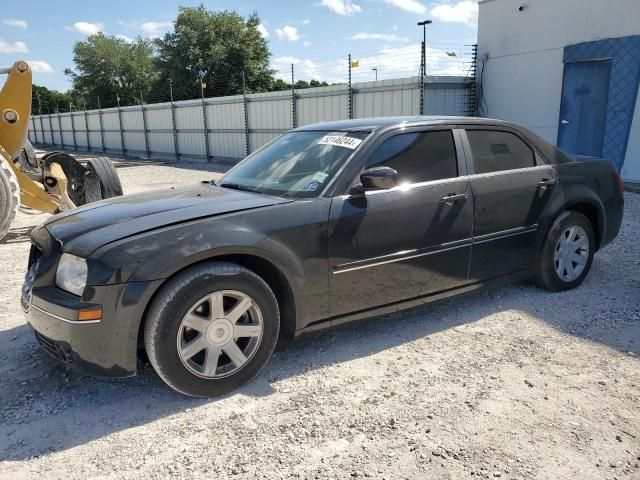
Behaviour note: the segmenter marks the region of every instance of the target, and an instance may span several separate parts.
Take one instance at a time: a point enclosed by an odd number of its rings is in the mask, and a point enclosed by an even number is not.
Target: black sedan
[[[145,353],[159,376],[176,391],[195,396],[217,395],[237,387],[253,377],[269,360],[280,334],[290,337],[344,322],[400,310],[491,285],[528,278],[552,292],[575,288],[586,278],[595,252],[617,236],[623,212],[623,187],[616,171],[605,159],[573,159],[523,127],[495,120],[458,117],[408,117],[352,120],[312,125],[289,131],[243,160],[219,181],[116,198],[95,203],[53,217],[35,230],[21,303],[42,347],[58,360],[86,374],[98,376],[132,376]]]

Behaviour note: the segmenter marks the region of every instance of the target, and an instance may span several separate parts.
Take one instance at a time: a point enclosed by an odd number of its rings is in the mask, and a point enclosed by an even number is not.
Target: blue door
[[[611,60],[599,60],[570,63],[565,62],[558,135],[558,146],[568,153],[600,157],[602,154],[611,68]]]

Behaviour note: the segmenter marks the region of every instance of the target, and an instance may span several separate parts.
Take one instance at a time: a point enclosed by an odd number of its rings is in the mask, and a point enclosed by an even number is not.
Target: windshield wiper
[[[258,189],[256,189],[248,186],[235,183],[229,183],[225,182],[221,184],[218,186],[225,188],[233,189],[241,191],[245,191],[255,193],[263,193]]]

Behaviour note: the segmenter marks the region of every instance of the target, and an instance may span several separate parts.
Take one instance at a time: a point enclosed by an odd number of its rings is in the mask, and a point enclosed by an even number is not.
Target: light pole
[[[379,80],[378,79],[378,69],[379,68],[376,67],[372,68],[372,71],[376,72],[375,73],[375,81]]]
[[[421,97],[420,112],[421,116],[425,112],[424,105],[424,86],[426,75],[426,26],[431,24],[433,22],[430,20],[425,20],[417,23],[418,26],[423,26],[423,38],[422,47],[421,70]]]

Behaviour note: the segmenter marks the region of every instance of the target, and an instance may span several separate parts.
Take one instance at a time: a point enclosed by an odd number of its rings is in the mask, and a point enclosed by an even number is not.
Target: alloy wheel
[[[187,369],[197,376],[210,379],[227,377],[237,372],[251,359],[258,349],[263,335],[264,325],[261,311],[257,303],[247,294],[233,290],[225,290],[212,293],[202,298],[190,307],[181,321],[177,336],[177,348],[180,360]]]
[[[554,265],[555,271],[559,279],[568,283],[575,281],[581,275],[585,269],[589,258],[589,240],[588,235],[584,228],[574,225],[569,227],[563,232],[558,241],[555,248],[554,259]]]

